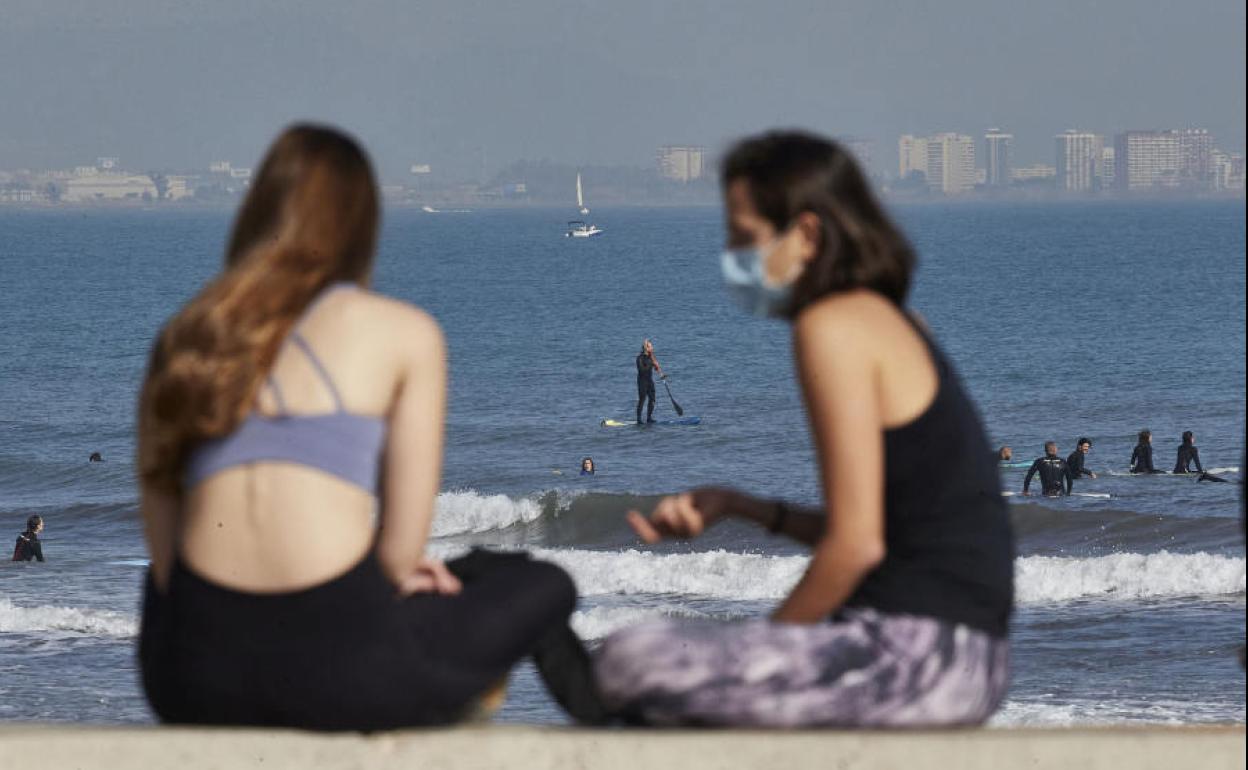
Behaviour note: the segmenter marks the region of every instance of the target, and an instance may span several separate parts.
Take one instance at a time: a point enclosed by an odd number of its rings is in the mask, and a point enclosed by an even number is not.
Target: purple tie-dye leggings
[[[809,625],[783,624],[760,620],[726,622],[667,619],[624,628],[610,635],[596,653],[595,666],[600,688],[609,706],[632,722],[656,725],[752,726],[769,727],[905,727],[971,725],[984,722],[1005,698],[1009,673],[1009,641],[976,630],[927,617],[883,614],[869,609],[846,610],[837,622]]]

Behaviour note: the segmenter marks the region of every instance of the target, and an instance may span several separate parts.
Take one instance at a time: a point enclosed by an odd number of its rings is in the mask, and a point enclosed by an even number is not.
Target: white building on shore
[[[136,200],[149,199],[154,200],[158,198],[158,190],[152,178],[146,175],[119,173],[104,173],[93,167],[86,167],[95,173],[86,173],[86,169],[76,169],[75,175],[67,180],[61,199],[66,202],[78,202]]]
[[[1056,180],[1058,189],[1070,192],[1093,192],[1101,189],[1104,141],[1099,134],[1071,129],[1055,136]]]
[[[687,146],[667,145],[659,148],[656,159],[658,171],[663,178],[684,183],[697,180],[703,177],[706,172],[706,148],[699,146]]]

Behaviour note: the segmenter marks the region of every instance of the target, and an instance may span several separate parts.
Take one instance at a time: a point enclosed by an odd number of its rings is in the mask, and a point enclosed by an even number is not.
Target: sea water
[[[1056,500],[1009,498],[1019,542],[1013,687],[994,724],[1244,721],[1245,695],[1236,651],[1243,642],[1245,573],[1238,484],[1210,484],[1173,476],[1131,477],[1126,469],[1137,430],[1152,429],[1158,467],[1170,468],[1181,431],[1194,430],[1206,467],[1238,483],[1244,444],[1245,236],[1243,202],[910,206],[894,212],[921,254],[912,301],[956,364],[996,444],[1010,444],[1019,460],[1039,456],[1050,438],[1067,454],[1081,435],[1095,442],[1087,464],[1101,476],[1075,485],[1084,496]],[[590,642],[621,626],[655,616],[732,618],[768,612],[796,581],[807,563],[801,547],[739,523],[727,522],[697,541],[645,547],[626,529],[624,512],[652,504],[655,494],[726,482],[756,494],[816,503],[820,494],[784,324],[751,319],[734,308],[720,285],[721,214],[714,208],[595,210],[592,218],[606,233],[594,239],[564,239],[565,211],[532,209],[436,214],[407,210],[387,211],[376,271],[376,290],[426,307],[445,327],[451,358],[446,469],[431,549],[448,556],[474,543],[528,548],[570,570],[583,596],[573,626]],[[152,335],[219,268],[230,212],[158,210],[0,210],[0,535],[14,538],[32,512],[44,516],[46,564],[0,563],[0,719],[126,723],[152,720],[138,685],[134,646],[145,557],[133,478],[134,402]],[[700,426],[602,428],[603,418],[632,419],[636,399],[634,356],[651,337],[676,399]],[[557,722],[563,719],[527,665],[515,674],[502,720]],[[1002,471],[1003,489],[1021,492],[1023,468]],[[961,473],[936,451],[924,460],[943,473]],[[675,416],[661,385],[656,417]],[[584,456],[595,458],[596,476],[577,475]]]

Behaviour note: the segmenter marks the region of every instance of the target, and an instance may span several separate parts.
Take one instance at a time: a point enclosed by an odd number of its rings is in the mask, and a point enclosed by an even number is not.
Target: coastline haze
[[[815,2],[788,2],[780,9],[759,4],[692,2],[673,7],[651,0],[620,6],[539,0],[514,9],[482,2],[374,3],[356,9],[325,2],[252,4],[232,0],[189,7],[145,0],[44,4],[31,0],[0,0],[0,101],[9,119],[0,141],[0,168],[67,168],[117,154],[129,168],[200,168],[217,159],[253,164],[282,125],[302,118],[337,124],[357,134],[372,152],[382,179],[404,181],[411,163],[429,163],[449,176],[480,177],[524,157],[568,163],[651,166],[658,145],[689,142],[717,148],[739,135],[777,125],[872,139],[876,169],[892,168],[898,134],[957,130],[977,138],[992,126],[1014,133],[1016,163],[1050,162],[1054,135],[1073,127],[1109,134],[1134,128],[1207,127],[1225,151],[1244,150],[1244,5],[1220,0],[1157,3],[1146,12],[1123,0],[1090,6],[1065,1],[1041,5],[960,0],[933,7],[911,1],[886,13],[865,3],[834,9]]]

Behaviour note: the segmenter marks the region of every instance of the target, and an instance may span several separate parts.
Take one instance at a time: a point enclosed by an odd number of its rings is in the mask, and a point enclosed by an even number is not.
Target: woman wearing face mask
[[[940,348],[904,306],[915,259],[910,247],[876,202],[863,175],[843,148],[817,137],[798,133],[774,133],[744,141],[727,156],[722,171],[729,239],[722,270],[731,291],[752,311],[792,322],[796,367],[812,429],[825,501],[813,510],[724,488],[703,488],[663,498],[648,517],[630,511],[629,523],[647,543],[667,537],[694,537],[726,516],[746,519],[811,546],[812,556],[805,574],[769,618],[730,623],[663,620],[624,629],[607,638],[595,661],[600,687],[610,707],[628,721],[663,725],[896,726],[972,724],[984,721],[1004,699],[1008,677],[1008,625],[1012,604],[1013,539],[988,440],[974,406]]]

